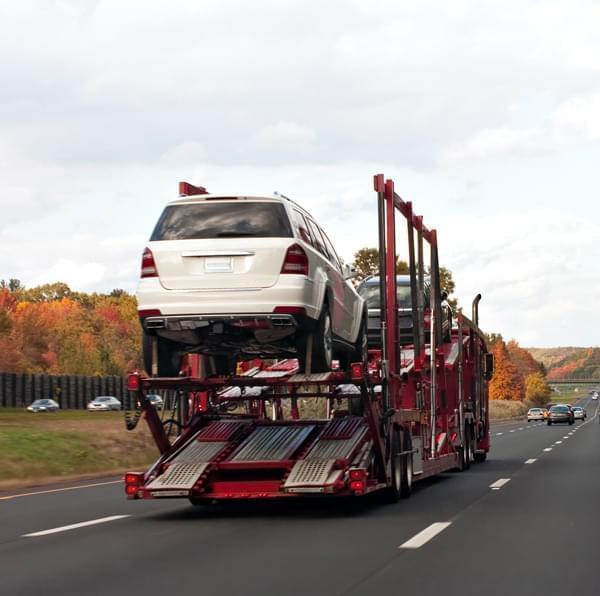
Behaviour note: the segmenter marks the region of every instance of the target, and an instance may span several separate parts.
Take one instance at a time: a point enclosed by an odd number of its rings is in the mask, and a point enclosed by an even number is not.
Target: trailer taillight
[[[351,469],[349,472],[349,486],[350,490],[357,494],[364,494],[366,487],[366,483],[367,475],[366,470],[362,469]]]
[[[140,386],[140,377],[139,373],[132,373],[128,375],[127,380],[127,387],[129,391],[135,391],[139,390]]]
[[[294,244],[288,248],[282,267],[281,272],[283,274],[289,274],[308,275],[309,271],[309,264],[307,255],[301,246],[297,244]]]
[[[353,380],[359,380],[363,378],[364,374],[364,368],[363,363],[359,362],[357,363],[352,363],[351,366],[351,376]]]
[[[143,484],[144,480],[144,473],[125,473],[124,480],[126,485],[134,485],[139,486]]]
[[[151,251],[147,246],[143,253],[142,257],[141,274],[141,278],[158,277],[158,273],[154,259]]]

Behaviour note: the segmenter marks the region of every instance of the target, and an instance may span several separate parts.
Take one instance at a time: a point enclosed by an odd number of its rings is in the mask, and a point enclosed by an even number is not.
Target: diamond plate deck
[[[167,490],[178,489],[184,489],[188,490],[192,488],[197,480],[210,464],[209,462],[193,463],[174,463],[170,465],[166,472],[148,484],[146,488],[150,490],[161,489]]]
[[[224,441],[221,442],[215,441],[206,442],[194,440],[189,444],[170,461],[173,463],[197,463],[210,462],[228,443]]]
[[[259,427],[242,443],[229,460],[233,462],[274,461],[289,459],[302,444],[314,429],[314,424],[305,426],[267,426]]]
[[[296,461],[284,485],[284,488],[291,488],[301,486],[322,486],[326,483],[335,464],[336,459],[318,460],[305,460]]]

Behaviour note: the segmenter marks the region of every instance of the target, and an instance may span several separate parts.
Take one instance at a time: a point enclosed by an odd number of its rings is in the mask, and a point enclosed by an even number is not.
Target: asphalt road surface
[[[218,595],[461,595],[599,595],[600,591],[600,426],[596,411],[598,402],[584,399],[589,418],[572,426],[522,422],[494,424],[492,452],[486,463],[473,465],[466,473],[449,473],[416,484],[411,498],[394,505],[382,505],[372,501],[246,504],[194,508],[185,501],[126,501],[121,484],[114,480],[90,482],[85,486],[51,487],[45,491],[0,494],[0,594],[12,595]]]

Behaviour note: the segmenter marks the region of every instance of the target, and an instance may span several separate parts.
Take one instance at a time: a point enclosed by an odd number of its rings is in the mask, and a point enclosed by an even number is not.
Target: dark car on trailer
[[[380,276],[371,276],[364,279],[357,288],[358,294],[365,299],[368,310],[368,328],[367,332],[369,348],[381,348],[380,313],[381,309],[380,290]],[[410,275],[396,275],[399,341],[401,345],[414,345],[412,310],[412,303],[410,281]],[[445,300],[447,295],[442,293],[442,335],[443,341],[449,341],[452,325],[452,310]],[[430,283],[425,280],[423,296],[425,331],[425,341],[429,343],[430,291]]]

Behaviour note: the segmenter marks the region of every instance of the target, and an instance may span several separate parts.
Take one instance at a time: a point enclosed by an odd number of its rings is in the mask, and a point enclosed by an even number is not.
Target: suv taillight
[[[294,244],[288,248],[282,267],[281,272],[283,274],[291,274],[308,275],[309,271],[309,264],[307,256],[305,252],[299,244]]]
[[[141,274],[141,278],[154,277],[158,277],[158,273],[152,253],[150,249],[146,247],[143,253],[142,257]]]

